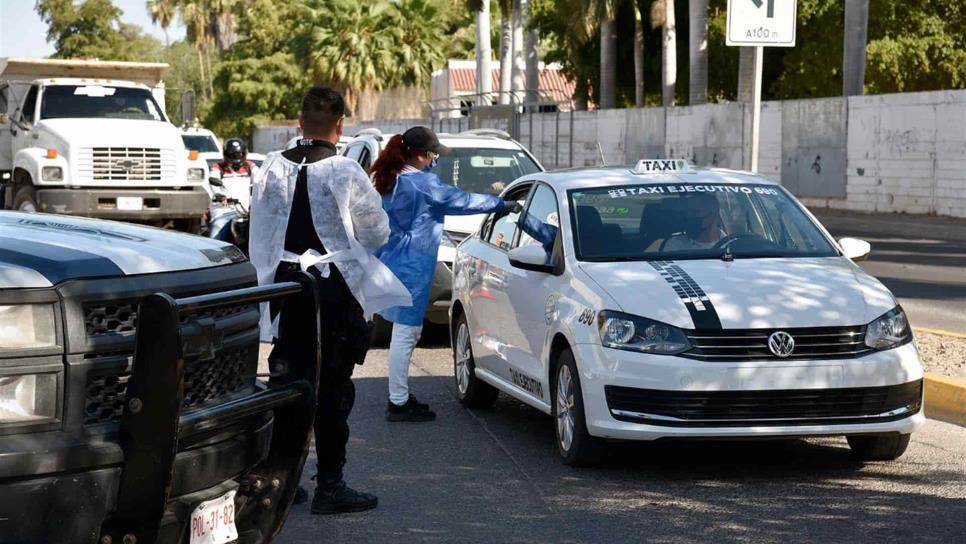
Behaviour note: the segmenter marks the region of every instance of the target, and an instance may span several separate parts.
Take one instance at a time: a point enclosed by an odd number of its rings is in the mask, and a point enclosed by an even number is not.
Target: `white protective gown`
[[[364,171],[355,161],[341,156],[335,156],[305,165],[308,193],[315,230],[327,251],[325,256],[311,250],[300,256],[284,251],[286,232],[300,165],[283,157],[280,152],[272,152],[266,159],[253,179],[250,236],[250,259],[256,269],[260,286],[273,283],[278,265],[282,260],[299,262],[304,270],[316,265],[324,276],[328,275],[328,262],[337,267],[368,318],[375,313],[393,306],[410,306],[412,302],[409,292],[390,270],[369,252],[384,245],[389,234],[388,218],[382,207],[382,200]],[[261,340],[267,342],[277,335],[278,320],[270,324],[268,304],[261,304]]]

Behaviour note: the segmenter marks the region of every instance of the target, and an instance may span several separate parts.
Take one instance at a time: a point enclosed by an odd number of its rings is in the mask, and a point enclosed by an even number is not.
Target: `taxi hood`
[[[880,283],[844,257],[810,258],[739,259],[729,262],[718,260],[693,260],[636,262],[580,263],[580,267],[627,313],[647,317],[685,329],[716,328],[719,321],[722,329],[779,328],[864,325],[893,308],[897,303],[893,295]]]
[[[48,287],[69,279],[134,275],[207,268],[245,261],[245,256],[235,247],[224,242],[177,232],[116,222],[55,215],[0,212],[0,288],[37,288]]]

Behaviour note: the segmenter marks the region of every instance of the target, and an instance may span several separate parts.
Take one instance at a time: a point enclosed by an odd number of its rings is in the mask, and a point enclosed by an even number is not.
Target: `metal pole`
[[[570,114],[570,119],[569,142],[569,167],[573,167],[573,155],[574,133],[574,111],[575,110],[571,109]]]
[[[559,107],[555,113],[555,124],[554,147],[554,166],[555,168],[559,167]]]
[[[756,46],[754,63],[755,67],[754,92],[752,115],[752,132],[750,170],[754,173],[758,173],[759,155],[759,144],[761,105],[762,83],[763,57],[763,46]]]

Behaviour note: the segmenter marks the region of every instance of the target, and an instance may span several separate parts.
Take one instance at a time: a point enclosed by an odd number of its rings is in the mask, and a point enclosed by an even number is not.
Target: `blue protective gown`
[[[383,208],[388,213],[391,232],[388,241],[375,254],[399,279],[409,289],[413,303],[411,307],[393,307],[378,313],[387,321],[414,326],[421,325],[428,306],[433,277],[436,269],[438,251],[443,231],[443,220],[446,215],[468,215],[497,212],[504,209],[505,204],[501,197],[465,192],[455,187],[444,184],[435,174],[425,170],[398,175],[394,192],[383,196]]]

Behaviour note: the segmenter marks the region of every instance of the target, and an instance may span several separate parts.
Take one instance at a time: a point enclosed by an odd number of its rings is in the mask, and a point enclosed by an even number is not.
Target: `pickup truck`
[[[0,59],[0,199],[6,209],[44,212],[130,221],[198,233],[208,202],[207,184],[208,166],[197,152],[186,149],[179,129],[168,121],[164,108],[162,76],[168,65],[158,64],[44,59]]]
[[[153,542],[268,542],[281,528],[297,487],[309,443],[318,367],[318,346],[315,366],[287,364],[266,370],[269,380],[259,378],[258,303],[281,298],[285,304],[315,304],[315,296],[298,296],[314,289],[313,279],[258,287],[254,268],[236,247],[216,240],[130,224],[65,216],[0,211],[0,542],[131,544]]]

